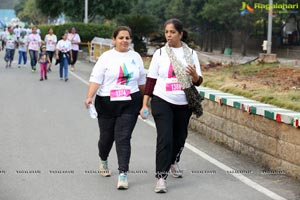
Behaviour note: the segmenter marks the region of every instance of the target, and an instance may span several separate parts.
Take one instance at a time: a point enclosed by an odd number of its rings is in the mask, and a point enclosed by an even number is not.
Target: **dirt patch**
[[[271,82],[273,86],[278,86],[282,88],[280,89],[289,89],[297,87],[295,88],[300,88],[300,69],[298,69],[287,67],[283,67],[285,68],[267,68],[260,70],[255,78],[255,79],[260,81],[263,85],[270,85]]]
[[[276,67],[272,66],[268,67],[269,66],[264,66],[260,68],[255,66],[256,71],[251,73],[240,70],[241,66],[234,66],[230,64],[226,65],[223,65],[219,63],[208,63],[210,64],[205,64],[201,66],[204,73],[216,73],[221,75],[223,71],[227,73],[227,81],[224,81],[223,87],[239,87],[244,89],[248,89],[252,90],[258,87],[263,87],[276,88],[280,90],[291,90],[300,89],[300,68],[291,67],[287,66],[280,66]],[[250,68],[252,66],[246,66]]]

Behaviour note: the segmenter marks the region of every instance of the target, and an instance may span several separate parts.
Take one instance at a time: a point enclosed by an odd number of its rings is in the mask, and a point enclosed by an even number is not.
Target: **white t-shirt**
[[[81,41],[79,34],[75,33],[76,34],[69,33],[68,36],[68,40],[72,43],[72,42],[76,42],[80,43]],[[72,44],[72,51],[73,50],[78,51],[79,49],[79,45],[77,44]]]
[[[17,38],[14,34],[10,35],[12,34],[7,34],[5,37],[6,45],[6,49],[15,49],[15,45],[17,41]]]
[[[31,33],[27,38],[28,40],[29,45],[28,48],[30,50],[38,51],[40,46],[41,40],[41,39],[40,35],[36,33],[36,34]]]
[[[157,79],[156,84],[154,88],[153,94],[161,98],[170,103],[177,105],[186,105],[187,103],[186,97],[178,81],[174,72],[173,67],[168,56],[166,52],[165,47],[161,47],[163,48],[157,50],[154,54],[149,68],[148,77],[151,78]],[[187,66],[186,59],[185,61],[183,49],[181,46],[180,48],[171,48],[176,56],[183,64]],[[196,70],[199,76],[203,76],[202,75],[198,58],[197,54],[194,50],[192,54],[193,61],[196,67]]]
[[[46,51],[55,51],[57,40],[57,36],[55,34],[49,35],[51,34],[47,34],[45,37],[44,42],[45,40],[46,46]]]
[[[66,53],[72,49],[72,45],[71,45],[70,41],[66,40],[59,40],[56,46],[56,50],[57,49],[62,52],[65,53]]]
[[[99,58],[92,71],[89,81],[100,84],[100,86],[97,92],[97,96],[110,96],[110,91],[119,86],[125,86],[130,89],[130,94],[139,91],[138,85],[144,85],[146,81],[146,74],[141,56],[137,52],[130,50],[127,52],[119,52],[112,48],[111,50],[104,52]]]
[[[32,33],[32,29],[28,28],[26,30],[25,28],[27,35],[30,35]]]
[[[14,35],[15,33],[16,37],[20,37],[21,29],[22,28],[15,28],[14,31]]]
[[[26,52],[27,51],[27,47],[28,41],[27,36],[22,37],[24,38],[20,37],[19,40],[19,51]]]

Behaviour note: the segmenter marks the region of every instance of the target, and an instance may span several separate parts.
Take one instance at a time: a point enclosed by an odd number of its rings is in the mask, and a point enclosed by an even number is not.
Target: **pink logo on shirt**
[[[119,76],[117,82],[118,84],[123,85],[128,85],[129,82],[133,76],[133,72],[129,73],[125,64],[125,63],[121,66],[120,67]]]
[[[176,78],[176,76],[171,62],[169,67],[168,74],[168,78]]]

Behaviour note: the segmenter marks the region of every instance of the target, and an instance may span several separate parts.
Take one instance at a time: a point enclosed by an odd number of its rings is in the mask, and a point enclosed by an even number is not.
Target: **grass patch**
[[[273,64],[253,64],[218,67],[206,70],[202,70],[204,79],[203,86],[208,87],[232,94],[241,96],[261,102],[296,111],[300,111],[300,69],[287,66],[282,66],[277,63]]]
[[[202,72],[204,80],[203,86],[229,93],[241,96],[261,102],[296,111],[300,111],[300,68],[295,68],[288,66],[283,66],[278,63],[272,64],[255,64],[237,65],[219,66],[208,69],[202,66]],[[145,68],[148,69],[151,62],[151,57],[144,57],[143,59]]]

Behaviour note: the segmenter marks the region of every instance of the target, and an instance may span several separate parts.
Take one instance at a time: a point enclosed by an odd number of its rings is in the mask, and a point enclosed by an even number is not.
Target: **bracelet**
[[[200,75],[196,83],[192,83],[195,84],[193,85],[200,86],[203,80],[203,79]]]

